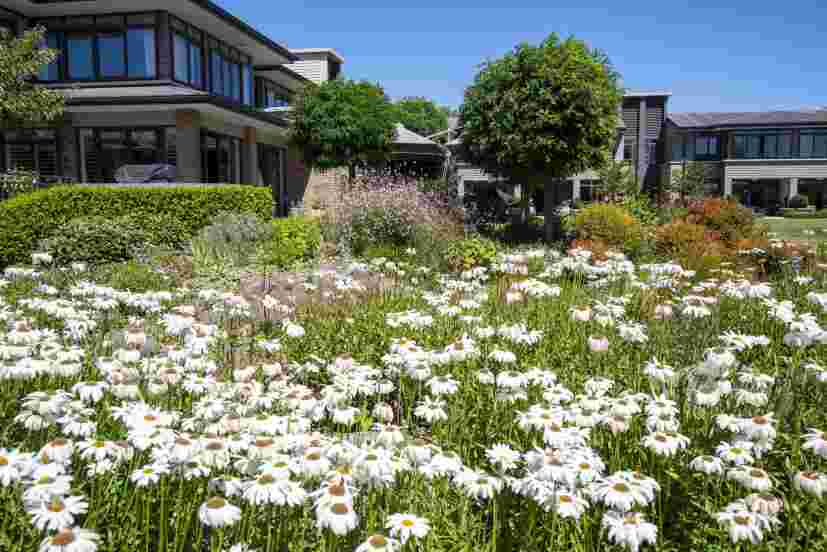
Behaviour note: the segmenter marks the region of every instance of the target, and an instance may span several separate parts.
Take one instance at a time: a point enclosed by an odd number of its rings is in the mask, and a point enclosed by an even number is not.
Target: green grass
[[[770,233],[775,235],[771,237],[787,240],[814,241],[821,241],[827,238],[827,219],[793,219],[769,217],[760,221],[767,224]]]

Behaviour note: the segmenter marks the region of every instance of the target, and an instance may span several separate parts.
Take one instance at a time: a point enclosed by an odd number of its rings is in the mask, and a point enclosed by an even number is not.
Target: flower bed
[[[489,266],[441,276],[404,260],[377,259],[358,270],[395,283],[337,309],[297,309],[289,290],[255,301],[280,316],[260,318],[248,299],[232,290],[203,288],[159,289],[136,293],[96,284],[85,266],[49,267],[49,256],[37,256],[40,266],[7,269],[0,283],[0,550],[15,552],[41,547],[41,551],[215,551],[544,550],[731,550],[826,550],[827,430],[827,283],[823,272],[799,274],[788,264],[768,282],[757,283],[725,267],[706,281],[673,263],[636,264],[611,251],[598,261],[581,249],[565,255],[540,249],[499,254]],[[356,288],[347,273],[335,273],[331,291]]]

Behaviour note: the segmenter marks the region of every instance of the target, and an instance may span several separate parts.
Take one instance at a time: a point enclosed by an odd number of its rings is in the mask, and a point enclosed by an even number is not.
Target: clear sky
[[[549,34],[574,35],[607,52],[629,89],[671,89],[670,111],[743,111],[797,109],[827,106],[827,0],[548,0],[452,1],[416,0],[352,1],[217,0],[222,6],[287,47],[334,47],[345,59],[345,76],[379,82],[391,97],[427,96],[444,105],[458,106],[481,61],[500,56],[521,42],[538,43]]]

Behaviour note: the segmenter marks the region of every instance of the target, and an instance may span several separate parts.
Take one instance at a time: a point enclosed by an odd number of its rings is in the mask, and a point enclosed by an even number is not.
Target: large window
[[[56,133],[53,129],[25,129],[0,132],[0,144],[2,152],[0,159],[0,168],[7,170],[20,170],[36,172],[40,177],[47,180],[59,177],[62,173],[59,161],[59,148]]]
[[[200,30],[177,19],[171,18],[173,52],[174,74],[175,79],[181,82],[189,84],[196,88],[203,89],[204,85],[203,53],[204,35]]]
[[[84,80],[152,79],[157,77],[157,60],[155,14],[137,14],[125,16],[112,16],[52,18],[36,22],[49,28],[47,46],[59,50],[60,54],[58,61],[42,69],[39,76],[43,81]]]
[[[793,154],[793,131],[740,131],[735,133],[733,139],[734,153],[733,157],[746,159],[759,158],[791,158]]]
[[[209,51],[210,82],[209,91],[214,94],[225,97],[246,105],[252,105],[252,69],[249,57],[234,49],[214,39],[210,39],[208,43]]]
[[[799,143],[799,157],[804,158],[827,158],[827,130],[802,130],[800,134]]]
[[[285,88],[266,79],[258,79],[257,93],[257,97],[256,105],[261,108],[287,107],[290,103],[290,92]]]
[[[81,167],[81,177],[84,182],[110,183],[115,181],[115,174],[123,165],[138,165],[164,163],[175,165],[176,159],[175,129],[171,127],[153,128],[86,128],[78,130]]]
[[[202,135],[202,181],[212,183],[237,183],[241,181],[240,148],[242,143],[238,138],[204,131]]]
[[[719,137],[716,135],[696,135],[694,139],[695,150],[694,153],[694,159],[699,160],[717,159],[719,156]]]

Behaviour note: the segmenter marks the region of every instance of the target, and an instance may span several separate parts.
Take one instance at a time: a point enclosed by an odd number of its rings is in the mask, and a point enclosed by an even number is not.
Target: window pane
[[[132,131],[130,136],[131,148],[130,162],[134,164],[154,164],[160,162],[160,152],[158,146],[158,136],[155,130],[143,130],[139,131]]]
[[[93,50],[93,40],[91,36],[84,37],[70,37],[67,39],[68,61],[68,74],[70,79],[94,79]]]
[[[235,100],[240,103],[242,101],[241,80],[241,69],[239,65],[234,63],[230,65],[231,77],[231,97]]]
[[[100,176],[103,182],[115,182],[115,174],[120,167],[129,163],[129,152],[124,139],[124,132],[117,130],[104,130],[100,132],[99,164]]]
[[[814,143],[812,134],[802,134],[800,137],[800,157],[811,157],[813,152],[813,143]]]
[[[819,134],[814,136],[813,157],[818,158],[827,158],[827,134]]]
[[[40,68],[38,79],[45,81],[54,81],[59,80],[59,71],[58,73],[60,53],[59,52],[55,61],[46,66]],[[45,46],[50,49],[59,50],[59,34],[55,32],[49,32],[46,38]]]
[[[742,158],[746,156],[746,136],[735,136],[735,142],[734,140],[735,150],[735,158]]]
[[[175,33],[174,36],[174,53],[175,75],[175,79],[184,82],[189,82],[189,59],[188,40],[179,34]]]
[[[760,157],[761,140],[761,136],[747,136],[747,157]]]
[[[223,89],[222,94],[227,97],[232,97],[232,87],[231,64],[223,59],[222,59],[223,81]]]
[[[243,103],[248,106],[253,104],[253,84],[252,69],[250,65],[245,65],[243,69]]]
[[[783,134],[779,136],[778,152],[778,156],[783,158],[787,158],[791,157],[792,143],[792,134]]]
[[[154,78],[156,75],[156,55],[155,32],[153,29],[130,29],[127,33],[129,76],[135,78]]]
[[[190,84],[198,88],[203,88],[202,67],[202,52],[201,47],[193,44],[190,45]]]
[[[697,156],[704,156],[708,155],[707,141],[707,137],[697,137],[695,141],[695,152]]]
[[[767,157],[772,158],[776,157],[777,153],[777,135],[766,135],[764,142],[764,156]]]
[[[719,152],[718,145],[719,147],[719,140],[718,136],[710,136],[708,146],[709,155],[713,156],[717,156]]]
[[[222,86],[223,69],[222,58],[214,51],[210,54],[211,62],[211,82],[210,91],[214,94],[222,94],[223,91]]]
[[[105,78],[118,77],[122,77],[126,75],[125,60],[125,38],[123,34],[115,34],[113,35],[98,35],[98,47],[101,77]]]
[[[170,165],[177,166],[177,132],[175,127],[167,127],[165,130],[165,162]]]
[[[678,161],[683,160],[683,142],[681,138],[677,138],[672,144],[672,161]]]

